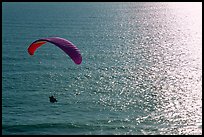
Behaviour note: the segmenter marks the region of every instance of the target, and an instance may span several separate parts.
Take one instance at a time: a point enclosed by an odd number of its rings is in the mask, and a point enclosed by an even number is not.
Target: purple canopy
[[[49,42],[55,45],[61,49],[68,55],[69,55],[71,59],[76,63],[74,64],[81,64],[82,60],[82,57],[78,48],[73,44],[69,41],[65,39],[58,37],[51,37],[49,38],[45,38],[39,39],[35,41],[30,45],[28,49],[28,53],[31,55],[34,55],[35,52],[37,48],[38,48],[47,42]]]

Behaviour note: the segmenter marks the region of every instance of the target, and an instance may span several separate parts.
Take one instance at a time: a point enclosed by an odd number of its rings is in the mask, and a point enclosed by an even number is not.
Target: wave
[[[110,134],[114,134],[114,131],[121,130],[119,131],[124,130],[126,129],[123,124],[119,124],[121,121],[118,124],[118,121],[112,122],[115,124],[112,124],[106,120],[102,120],[102,121],[99,122],[99,121],[87,124],[88,123],[70,123],[72,122],[66,123],[50,123],[32,124],[13,125],[2,125],[2,128],[3,134],[106,134],[106,133]]]
[[[90,131],[88,132],[100,130],[102,128],[98,125],[85,124],[69,123],[40,123],[42,124],[37,124],[19,125],[2,125],[2,128],[3,134],[64,134],[82,134],[82,132],[85,132]]]

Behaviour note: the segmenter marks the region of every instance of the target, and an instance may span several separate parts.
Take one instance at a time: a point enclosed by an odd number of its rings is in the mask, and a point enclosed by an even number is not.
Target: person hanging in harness
[[[50,99],[51,104],[52,103],[57,102],[57,100],[53,95],[49,97]]]

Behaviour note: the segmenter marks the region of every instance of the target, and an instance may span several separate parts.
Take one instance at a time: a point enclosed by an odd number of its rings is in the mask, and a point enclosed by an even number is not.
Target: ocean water
[[[189,135],[202,134],[202,3],[125,3],[117,2],[109,3],[92,2],[66,3],[35,3],[27,2],[10,3],[2,2],[2,135],[19,134],[49,135],[54,134],[67,135],[76,134],[85,135],[89,134],[94,135],[102,134],[119,135],[131,134],[136,135]],[[34,41],[40,38],[55,36],[61,37],[69,40],[78,47],[82,55],[82,64],[77,65],[60,49],[49,43],[45,44],[37,50],[34,56],[30,56],[27,51],[28,46]],[[49,103],[49,95],[54,95],[57,99],[58,103]]]

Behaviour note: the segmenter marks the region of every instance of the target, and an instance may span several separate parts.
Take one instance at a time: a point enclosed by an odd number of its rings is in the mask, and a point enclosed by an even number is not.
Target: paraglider
[[[53,44],[61,49],[73,60],[75,64],[81,64],[82,60],[82,57],[79,50],[74,44],[67,40],[59,37],[51,37],[47,38],[42,38],[35,41],[30,45],[28,49],[28,53],[31,55],[34,55],[35,52],[39,47],[48,42]]]
[[[78,65],[81,64],[82,60],[82,58],[81,54],[79,50],[74,44],[67,40],[59,37],[51,37],[47,38],[42,38],[35,41],[28,47],[28,52],[30,55],[34,55],[35,51],[44,44],[48,42],[53,44],[58,47],[66,53],[74,62],[74,63]],[[52,103],[57,102],[57,99],[53,96],[48,97],[50,98],[50,102]]]

